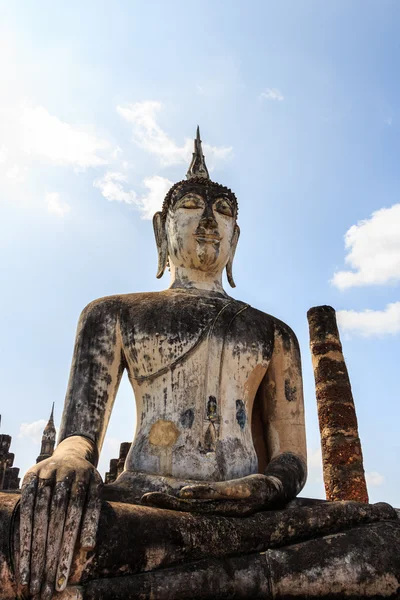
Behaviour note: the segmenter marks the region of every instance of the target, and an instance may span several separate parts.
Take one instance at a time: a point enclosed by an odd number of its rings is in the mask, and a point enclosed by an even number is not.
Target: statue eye
[[[204,207],[204,203],[203,199],[199,196],[192,194],[188,194],[178,201],[177,206],[176,208],[195,209],[203,209]]]
[[[215,204],[215,209],[218,213],[233,217],[234,213],[233,208],[229,201],[228,201],[224,199],[218,199]]]

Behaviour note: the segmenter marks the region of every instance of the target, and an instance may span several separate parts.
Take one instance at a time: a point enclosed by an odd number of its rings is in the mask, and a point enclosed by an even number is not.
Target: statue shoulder
[[[154,292],[139,292],[135,293],[121,294],[108,296],[96,299],[87,304],[81,313],[81,320],[91,320],[102,321],[106,320],[109,321],[122,316],[128,311],[138,309],[144,305],[148,305],[158,298],[160,293]]]
[[[89,302],[82,311],[82,314],[88,315],[95,313],[99,315],[102,314],[112,314],[122,309],[131,307],[142,303],[143,302],[148,302],[152,296],[157,296],[158,292],[136,292],[138,293],[126,294],[116,294],[112,296],[105,296],[102,298],[98,298]]]
[[[92,317],[100,318],[102,316],[112,315],[119,311],[121,304],[122,295],[114,295],[112,296],[108,296],[96,299],[88,303],[84,308],[81,313],[81,319],[84,318],[86,319]]]
[[[266,330],[270,331],[273,330],[275,340],[280,339],[285,350],[289,350],[293,347],[299,352],[300,352],[298,339],[292,328],[284,322],[277,318],[269,314],[249,306],[249,317],[257,322],[257,324],[261,330]]]
[[[286,351],[290,351],[294,349],[300,354],[300,348],[298,340],[296,335],[290,326],[278,319],[274,317],[275,327],[275,340],[279,338],[282,342],[283,347]]]

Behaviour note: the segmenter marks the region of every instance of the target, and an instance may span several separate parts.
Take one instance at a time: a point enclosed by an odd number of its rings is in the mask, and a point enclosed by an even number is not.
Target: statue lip
[[[217,234],[213,233],[195,233],[194,235],[197,240],[200,241],[212,243],[213,242],[221,241],[221,236]]]

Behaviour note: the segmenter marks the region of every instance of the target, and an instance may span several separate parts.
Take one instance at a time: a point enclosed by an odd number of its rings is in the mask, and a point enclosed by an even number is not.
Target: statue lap
[[[309,502],[299,499],[284,509],[260,512],[243,518],[187,513],[119,502],[103,502],[96,547],[93,552],[85,553],[76,549],[69,585],[78,585],[84,599],[153,598],[161,599],[185,598],[283,598],[292,589],[304,589],[304,597],[328,598],[328,592],[337,594],[346,591],[348,597],[399,597],[400,589],[400,524],[395,509],[384,503],[369,505],[353,502]],[[12,562],[13,544],[18,545],[18,508],[19,494],[0,493],[0,548],[1,600],[16,598],[15,567]],[[329,580],[329,589],[324,589],[325,580]]]

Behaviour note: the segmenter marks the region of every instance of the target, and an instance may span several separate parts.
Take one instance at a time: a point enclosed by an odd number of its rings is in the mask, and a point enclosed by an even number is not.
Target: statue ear
[[[156,278],[161,278],[163,275],[168,262],[168,249],[166,233],[165,228],[165,222],[162,216],[162,212],[156,212],[153,218],[153,225],[158,255],[158,266]]]
[[[226,270],[227,278],[229,283],[232,288],[236,287],[236,285],[233,278],[232,271],[233,262],[236,250],[236,249],[240,234],[240,229],[238,225],[235,225],[234,231],[231,244],[231,250],[230,257],[226,266]]]

